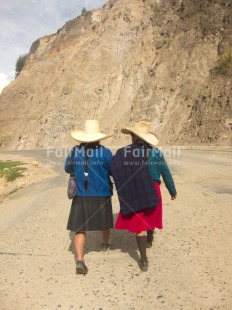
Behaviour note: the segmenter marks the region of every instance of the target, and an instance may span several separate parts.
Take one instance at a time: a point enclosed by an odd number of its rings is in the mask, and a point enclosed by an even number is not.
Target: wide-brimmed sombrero
[[[76,140],[80,142],[84,142],[87,143],[91,142],[95,142],[108,138],[112,136],[112,134],[108,135],[105,134],[100,132],[100,128],[99,121],[95,120],[86,120],[85,123],[85,129],[83,130],[76,130],[71,132],[71,136]]]
[[[125,134],[131,134],[131,133],[135,135],[141,139],[149,144],[154,146],[158,145],[158,141],[159,142],[157,137],[150,129],[150,123],[143,121],[139,121],[138,124],[137,122],[133,128],[126,127],[121,129],[121,132]]]

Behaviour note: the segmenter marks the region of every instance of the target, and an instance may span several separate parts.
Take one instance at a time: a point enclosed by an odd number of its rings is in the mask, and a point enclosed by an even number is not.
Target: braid
[[[85,190],[88,191],[88,163],[89,157],[88,159],[89,153],[88,155],[89,151],[88,153],[88,148],[85,147],[85,154],[84,169],[85,180],[84,184]]]
[[[84,147],[84,174],[85,178],[84,185],[85,190],[88,191],[89,180],[88,178],[89,174],[88,170],[89,166],[89,155],[92,153],[89,153],[89,150],[92,150],[98,147],[99,146],[99,142],[95,142],[91,143],[88,143],[84,144],[83,142],[82,146]]]
[[[150,145],[146,142],[138,138],[136,142],[136,144],[143,148],[144,149],[144,153],[143,153],[145,158],[145,162],[148,162],[149,158],[149,150],[152,148],[151,145]]]

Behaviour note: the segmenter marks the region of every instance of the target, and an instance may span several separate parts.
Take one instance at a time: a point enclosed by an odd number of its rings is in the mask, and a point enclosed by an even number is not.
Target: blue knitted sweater
[[[85,155],[84,146],[80,145],[76,150],[74,158],[74,173],[76,177],[76,183],[77,187],[76,194],[78,196],[112,196],[112,183],[109,176],[109,167],[112,156],[111,151],[107,148],[100,145],[94,149],[91,149],[89,153],[88,164],[88,178],[89,182],[87,192],[84,186],[85,180],[84,170],[85,162]],[[66,173],[70,173],[71,167],[70,168],[71,151],[66,160],[64,169],[65,168]]]

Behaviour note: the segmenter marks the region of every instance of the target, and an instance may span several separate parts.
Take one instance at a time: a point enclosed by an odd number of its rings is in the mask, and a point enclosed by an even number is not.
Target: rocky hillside
[[[29,56],[23,69],[17,79],[4,89],[0,97],[0,149],[40,148],[48,145],[63,146],[74,144],[69,134],[72,129],[82,127],[85,119],[99,119],[103,131],[116,133],[109,143],[116,144],[124,143],[125,136],[120,135],[120,128],[142,119],[150,121],[162,144],[207,144],[232,145],[232,69],[231,65],[232,37],[232,0],[110,0],[101,9],[88,12],[68,22],[55,34],[40,38],[32,44]]]

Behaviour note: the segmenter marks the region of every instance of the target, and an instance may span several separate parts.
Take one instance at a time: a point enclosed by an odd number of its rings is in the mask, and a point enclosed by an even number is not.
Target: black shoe
[[[145,261],[140,260],[138,263],[139,266],[142,271],[145,272],[148,270],[148,261],[147,260]]]
[[[107,243],[107,244],[102,243],[101,248],[102,251],[108,251],[110,247],[110,244]]]
[[[87,274],[88,272],[88,270],[84,262],[80,260],[79,259],[76,263],[76,273],[79,274]]]

